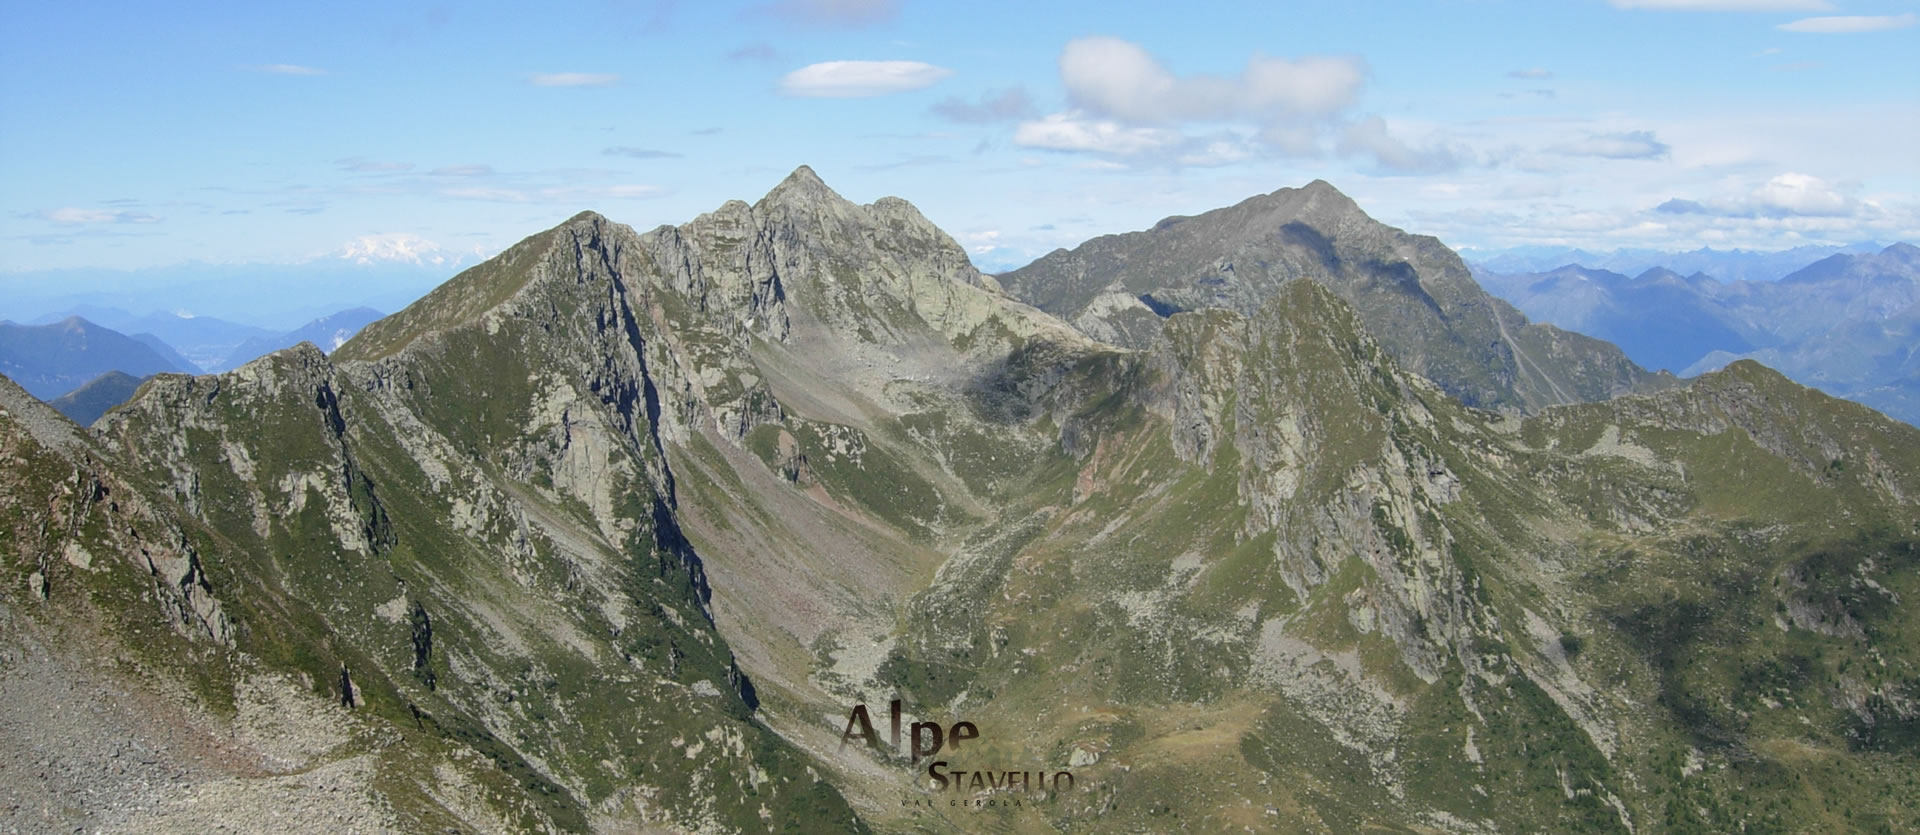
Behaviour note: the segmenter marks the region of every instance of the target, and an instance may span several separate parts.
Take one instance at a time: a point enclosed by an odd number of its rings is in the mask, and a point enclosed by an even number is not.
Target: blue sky
[[[755,199],[803,162],[850,199],[902,195],[966,245],[985,269],[1011,267],[1056,248],[1323,177],[1384,221],[1467,248],[1563,243],[1602,251],[1622,247],[1779,249],[1810,242],[1920,240],[1920,3],[1915,0],[1552,0],[1548,2],[934,3],[911,0],[788,0],[732,4],[644,0],[488,5],[4,2],[0,12],[0,272],[330,259],[468,264],[588,207],[639,228],[683,222],[732,198]]]

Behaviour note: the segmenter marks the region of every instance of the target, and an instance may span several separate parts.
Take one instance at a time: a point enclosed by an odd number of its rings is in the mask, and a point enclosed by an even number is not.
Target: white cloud
[[[1206,75],[1176,76],[1140,45],[1111,37],[1087,37],[1068,42],[1059,59],[1061,76],[1074,103],[1092,114],[1140,124],[1158,124],[1191,120],[1264,119],[1288,115],[1329,116],[1349,106],[1365,80],[1366,69],[1358,59],[1314,56],[1290,59],[1254,55],[1237,78]]]
[[[1272,150],[1284,155],[1305,157],[1319,155],[1321,130],[1317,124],[1295,120],[1282,120],[1261,128],[1256,135],[1260,142]]]
[[[1079,111],[1049,115],[1038,120],[1024,122],[1017,126],[1013,141],[1020,146],[1052,150],[1092,152],[1122,156],[1131,156],[1169,149],[1180,144],[1183,139],[1178,132],[1169,129],[1127,126],[1112,120],[1094,119]]]
[[[93,224],[154,223],[161,219],[147,213],[124,210],[90,209],[65,207],[39,212],[42,218],[55,223],[70,225]]]
[[[1765,184],[1755,189],[1751,196],[1755,203],[1773,213],[1803,216],[1838,217],[1852,214],[1856,207],[1855,201],[1841,192],[1831,184],[1810,175],[1788,172],[1772,178]]]
[[[1572,156],[1586,156],[1610,159],[1637,159],[1642,160],[1667,158],[1671,150],[1670,146],[1658,140],[1651,131],[1632,131],[1619,133],[1591,134],[1582,139],[1553,149],[1560,153]]]
[[[813,64],[788,73],[780,82],[780,91],[789,96],[840,98],[869,97],[925,89],[952,75],[952,70],[921,62],[909,61],[832,61]]]
[[[246,68],[254,71],[267,73],[289,75],[312,76],[325,75],[326,71],[321,69],[307,66],[288,64],[269,64],[265,65],[256,65]]]
[[[983,255],[999,249],[1002,235],[1001,231],[997,229],[986,229],[965,233],[959,236],[961,242],[966,245],[969,253],[973,255]]]
[[[1775,176],[1743,195],[1699,200],[1680,198],[1669,199],[1655,207],[1655,211],[1663,215],[1696,216],[1745,219],[1820,218],[1848,218],[1856,216],[1863,209],[1878,209],[1871,203],[1864,204],[1843,192],[1838,186],[1817,177],[1793,171]]]
[[[1342,134],[1338,148],[1341,154],[1370,156],[1384,171],[1400,174],[1424,174],[1451,171],[1460,167],[1470,155],[1468,151],[1450,146],[1442,142],[1430,142],[1426,147],[1415,148],[1396,136],[1382,117],[1370,116],[1351,125]]]
[[[360,236],[346,243],[335,253],[338,258],[361,264],[369,264],[375,262],[403,262],[417,264],[442,264],[445,259],[442,248],[436,243],[419,236],[408,233],[386,233]]]
[[[1073,109],[1021,122],[1015,130],[1014,144],[1032,148],[1091,153],[1125,159],[1101,161],[1106,168],[1121,164],[1198,167],[1228,165],[1265,155],[1316,156],[1322,152],[1322,135],[1353,102],[1366,79],[1366,66],[1356,58],[1314,56],[1292,59],[1255,55],[1233,77],[1205,74],[1177,75],[1136,43],[1109,37],[1086,37],[1067,42],[1059,58],[1061,76]],[[1189,129],[1202,125],[1211,131],[1189,136]]]
[[[1685,11],[1732,11],[1755,12],[1826,10],[1833,7],[1824,0],[1610,0],[1615,8]]]
[[[1912,13],[1884,16],[1830,16],[1806,18],[1779,25],[1776,29],[1798,33],[1843,34],[1875,32],[1906,28],[1915,25],[1920,19]]]
[[[1507,75],[1512,78],[1521,79],[1544,79],[1553,77],[1554,73],[1549,70],[1538,67],[1525,69],[1509,71]]]
[[[596,73],[559,72],[561,73],[539,73],[531,76],[530,81],[537,86],[560,87],[591,87],[608,86],[616,83],[621,79],[618,74]]]

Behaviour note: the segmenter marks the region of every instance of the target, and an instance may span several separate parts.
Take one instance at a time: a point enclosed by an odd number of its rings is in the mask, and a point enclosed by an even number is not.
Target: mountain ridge
[[[1220,305],[1250,314],[1280,284],[1303,276],[1325,283],[1358,308],[1401,360],[1472,404],[1530,409],[1553,403],[1600,399],[1638,387],[1665,384],[1604,345],[1550,328],[1531,325],[1517,312],[1482,291],[1458,258],[1435,238],[1408,234],[1376,222],[1331,184],[1317,180],[1300,189],[1285,188],[1191,218],[1170,218],[1145,231],[1098,237],[1071,251],[1059,251],[997,278],[1009,293],[1067,320],[1093,336],[1136,348],[1142,347],[1168,312]],[[1563,357],[1582,367],[1580,374],[1558,367]]]
[[[141,641],[117,649],[237,717],[258,715],[266,681],[348,735],[291,760],[364,769],[344,786],[393,828],[762,830],[776,822],[823,829],[1053,831],[1271,826],[1263,806],[1317,829],[1832,829],[1853,813],[1895,828],[1920,822],[1891,794],[1910,778],[1920,634],[1889,600],[1916,593],[1920,433],[1744,362],[1678,386],[1519,413],[1466,406],[1403,362],[1362,311],[1321,281],[1279,281],[1250,313],[1211,305],[1170,313],[1141,350],[1106,345],[994,289],[953,241],[900,200],[854,206],[805,170],[762,198],[642,233],[587,212],[527,239],[363,331],[331,355],[301,344],[217,376],[160,376],[89,431],[0,389],[0,520],[19,545],[0,554],[28,583],[6,606],[53,630],[89,611]],[[895,699],[911,721],[974,721],[982,734],[949,756],[955,766],[1071,768],[1080,787],[1018,808],[909,808],[922,766],[838,745],[849,706]],[[1488,303],[1490,329],[1519,329],[1518,314]],[[127,828],[166,820],[128,810]]]

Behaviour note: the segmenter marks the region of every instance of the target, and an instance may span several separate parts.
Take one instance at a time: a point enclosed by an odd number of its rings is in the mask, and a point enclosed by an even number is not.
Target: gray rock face
[[[1144,348],[1171,312],[1219,307],[1250,315],[1261,308],[1287,282],[1304,278],[1327,285],[1350,304],[1405,368],[1428,377],[1471,406],[1535,409],[1546,405],[1603,399],[1647,384],[1650,377],[1609,345],[1533,325],[1476,285],[1463,262],[1437,240],[1384,227],[1326,182],[1316,181],[1299,189],[1284,189],[1194,217],[1170,217],[1147,231],[1099,237],[1071,251],[1059,250],[997,279],[1010,294],[1071,322],[1086,333],[1127,347]]]

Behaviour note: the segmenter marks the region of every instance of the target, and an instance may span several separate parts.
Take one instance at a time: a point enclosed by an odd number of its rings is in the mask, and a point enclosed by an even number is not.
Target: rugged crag
[[[1680,387],[1602,399],[1626,388],[1661,388],[1603,344],[1565,339],[1501,313],[1437,244],[1380,228],[1323,183],[1172,225],[1243,218],[1245,237],[1143,249],[1175,272],[1138,292],[1166,309],[1067,325],[1011,297],[903,200],[853,205],[803,167],[756,204],[732,202],[685,225],[640,233],[587,212],[506,250],[326,355],[303,345],[214,377],[160,376],[87,432],[12,390],[0,421],[9,608],[25,659],[54,646],[96,647],[213,730],[254,728],[265,704],[334,733],[275,761],[257,744],[240,786],[323,770],[356,797],[355,818],[403,828],[752,830],[785,826],[915,831],[1790,830],[1920,826],[1911,795],[1920,713],[1920,627],[1903,601],[1920,590],[1920,432],[1743,362]],[[987,808],[912,805],[925,765],[837,745],[849,706],[900,698],[912,719],[973,720],[982,736],[943,756],[963,769],[1072,768],[1075,790]],[[1063,289],[1032,272],[1008,278],[1023,298],[1106,297],[1125,271],[1089,261]],[[1202,286],[1187,256],[1262,276]],[[1264,268],[1254,241],[1290,216]],[[159,809],[124,825],[182,820]]]
[[[1545,325],[1530,324],[1513,307],[1483,291],[1458,256],[1434,238],[1407,234],[1370,219],[1354,202],[1322,180],[1297,189],[1282,189],[1195,217],[1169,217],[1146,231],[1098,237],[1072,250],[1059,250],[998,278],[1009,293],[1067,321],[1098,339],[1144,349],[1172,313],[1216,306],[1251,315],[1265,305],[1283,283],[1304,278],[1324,284],[1344,299],[1403,366],[1430,379],[1470,406],[1524,408],[1595,400],[1669,383],[1640,369],[1611,345]]]

